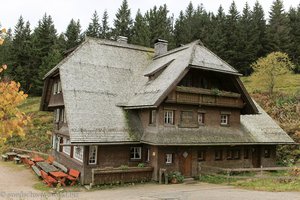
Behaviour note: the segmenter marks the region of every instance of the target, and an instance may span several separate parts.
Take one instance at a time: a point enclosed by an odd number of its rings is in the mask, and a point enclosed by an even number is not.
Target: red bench
[[[43,178],[43,182],[47,184],[49,187],[53,187],[54,184],[57,184],[57,180],[56,180],[47,174],[45,171],[41,170],[40,173],[41,171],[41,177]]]
[[[76,184],[76,182],[78,179],[80,175],[80,172],[74,169],[70,169],[67,177],[66,178],[71,181],[70,187],[71,186],[72,186]]]

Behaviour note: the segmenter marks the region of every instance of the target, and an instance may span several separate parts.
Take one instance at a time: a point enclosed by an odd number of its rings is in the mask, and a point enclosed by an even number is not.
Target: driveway
[[[33,187],[36,183],[40,182],[30,170],[21,165],[15,165],[11,163],[5,163],[0,160],[0,200],[31,200],[35,199],[40,200],[64,199],[81,200],[117,200],[115,199],[130,200],[217,200],[215,199],[229,200],[300,200],[300,192],[272,192],[250,191],[236,188],[229,186],[225,186],[201,183],[193,184],[162,185],[154,184],[148,184],[124,187],[102,190],[63,193],[61,197],[53,195],[33,189]]]

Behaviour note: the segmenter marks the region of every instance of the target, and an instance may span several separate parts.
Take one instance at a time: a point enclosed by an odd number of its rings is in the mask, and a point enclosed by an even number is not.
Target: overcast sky
[[[82,26],[82,30],[85,30],[89,23],[92,15],[96,9],[101,18],[105,8],[109,14],[111,24],[117,10],[121,4],[122,0],[0,0],[0,22],[3,28],[14,27],[20,15],[22,15],[24,19],[30,21],[32,30],[36,26],[39,19],[41,19],[44,13],[50,14],[54,20],[55,26],[59,33],[64,31],[72,18],[79,19]],[[176,18],[181,10],[185,10],[190,0],[152,0],[148,1],[144,0],[128,0],[129,5],[133,19],[139,7],[143,13],[155,5],[160,6],[166,3],[171,15],[173,13]],[[232,0],[191,0],[195,7],[202,3],[205,9],[208,11],[216,12],[221,3],[227,14],[227,12]],[[264,9],[266,15],[268,18],[268,13],[273,0],[259,0]],[[286,12],[291,6],[296,7],[300,2],[296,0],[283,0]],[[235,1],[239,11],[241,12],[245,4],[246,0],[237,0]],[[249,5],[252,8],[256,0],[248,0]]]

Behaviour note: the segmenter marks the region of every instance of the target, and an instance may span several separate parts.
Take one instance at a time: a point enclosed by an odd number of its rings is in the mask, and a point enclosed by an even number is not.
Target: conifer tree
[[[109,15],[108,17],[108,13],[106,9],[103,14],[102,20],[102,24],[100,28],[100,38],[106,39],[110,39],[111,34],[111,30],[109,26],[108,19]]]
[[[81,27],[79,19],[76,23],[74,19],[72,19],[69,24],[66,31],[65,35],[66,39],[66,50],[70,49],[77,46],[81,43],[82,39],[81,34]]]
[[[123,0],[123,1],[120,8],[119,7],[118,11],[115,16],[116,17],[114,20],[114,28],[113,33],[115,38],[117,38],[119,36],[124,36],[130,38],[131,34],[132,24],[133,22],[131,18],[131,12],[129,8],[127,0]]]
[[[86,31],[86,36],[98,38],[100,37],[100,26],[99,17],[97,12],[96,10],[93,14],[92,19],[91,17],[92,22],[90,23],[89,24],[88,29]]]
[[[289,25],[291,29],[290,34],[291,44],[288,51],[289,56],[296,65],[295,69],[294,69],[296,73],[299,73],[300,71],[300,33],[300,6],[299,4],[297,8],[290,8],[288,16],[289,18],[290,23]]]
[[[132,36],[130,41],[131,43],[140,45],[150,47],[150,32],[149,28],[145,19],[142,15],[139,9],[138,10],[135,18],[134,25],[132,31]]]
[[[271,11],[269,13],[269,18],[270,18],[269,22],[269,26],[267,28],[267,32],[269,48],[270,51],[280,51],[287,52],[290,46],[290,37],[289,39],[290,33],[289,20],[284,10],[283,3],[281,0],[275,0],[272,5],[271,7]]]

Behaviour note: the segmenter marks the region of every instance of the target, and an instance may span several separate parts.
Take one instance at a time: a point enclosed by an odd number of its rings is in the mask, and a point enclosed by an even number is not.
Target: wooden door
[[[256,146],[252,148],[252,164],[254,168],[259,168],[261,165],[261,148],[258,146]]]
[[[191,152],[187,151],[185,151],[181,153],[181,162],[180,162],[182,166],[181,167],[181,173],[186,177],[191,177],[192,173],[191,175],[192,165],[192,156]]]

